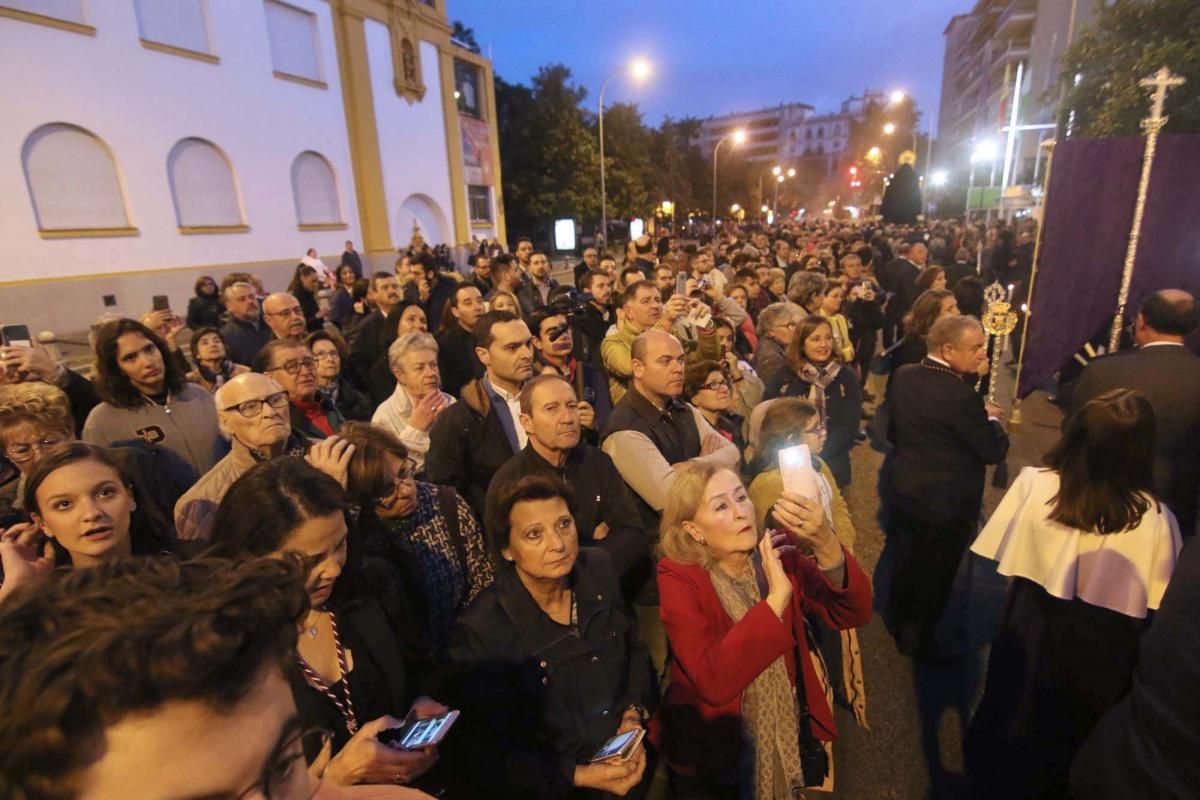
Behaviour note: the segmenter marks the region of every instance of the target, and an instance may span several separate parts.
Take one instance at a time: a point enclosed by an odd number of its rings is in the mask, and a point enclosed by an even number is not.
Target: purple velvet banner
[[[1051,179],[1045,208],[1044,231],[1019,394],[1023,398],[1041,385],[1093,336],[1107,328],[1116,309],[1129,233],[1133,218],[1144,145],[1141,136],[1087,140],[1068,140],[1055,146]],[[1125,321],[1132,320],[1143,297],[1161,288],[1181,288],[1200,295],[1200,134],[1160,135],[1150,181]]]

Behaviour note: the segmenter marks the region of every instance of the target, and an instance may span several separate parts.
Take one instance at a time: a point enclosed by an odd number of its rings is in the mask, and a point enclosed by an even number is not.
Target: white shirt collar
[[[948,368],[951,368],[948,363],[942,359],[932,355],[927,354],[927,358],[932,361]]]
[[[1153,342],[1150,342],[1144,345],[1141,345],[1139,349],[1144,349],[1156,346],[1174,346],[1181,347],[1185,346],[1184,343],[1167,341],[1157,341]]]

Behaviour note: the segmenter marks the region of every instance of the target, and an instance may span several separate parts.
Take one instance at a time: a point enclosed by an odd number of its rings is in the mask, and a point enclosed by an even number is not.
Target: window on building
[[[840,135],[841,133],[841,127],[840,123],[835,123],[833,131],[834,135]]]
[[[475,65],[455,59],[454,66],[456,99],[459,112],[477,117],[482,116],[479,88],[480,81],[479,70]]]
[[[140,34],[142,40],[198,53],[209,54],[211,50],[206,17],[205,0],[136,0],[136,9]]]
[[[196,138],[186,138],[177,143],[168,154],[168,174],[179,228],[219,228],[244,227],[244,222],[232,168],[224,153],[210,142]]]
[[[307,151],[297,156],[292,165],[291,176],[298,224],[302,226],[338,224],[343,223],[335,175],[328,161],[317,152]]]
[[[286,77],[300,78],[311,82],[324,83],[319,54],[319,46],[317,19],[314,14],[275,0],[264,0],[268,35],[273,67],[276,73]]]
[[[120,229],[129,227],[125,201],[113,156],[105,144],[91,132],[72,125],[56,123],[39,127],[25,140],[22,150],[24,172],[38,226],[41,231],[92,229]]]
[[[805,138],[810,141],[813,137],[813,133],[812,129],[806,129],[805,134]]]
[[[87,24],[83,8],[82,0],[0,0],[0,7],[21,11],[36,15],[78,24]]]
[[[492,215],[490,197],[490,187],[484,186],[468,185],[468,198],[470,222],[492,223]]]
[[[819,138],[823,138],[824,136],[824,129],[823,127],[819,127],[817,131],[817,137]]]

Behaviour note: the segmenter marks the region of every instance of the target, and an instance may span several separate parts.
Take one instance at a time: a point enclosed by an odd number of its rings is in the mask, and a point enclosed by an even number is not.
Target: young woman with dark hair
[[[977,555],[997,561],[999,573],[1012,578],[1003,623],[991,650],[984,695],[969,731],[966,746],[972,797],[1068,797],[1068,770],[1076,752],[1100,717],[1130,690],[1140,637],[1158,607],[1182,546],[1176,516],[1151,494],[1156,418],[1150,402],[1138,392],[1118,388],[1094,398],[1069,419],[1060,441],[1045,455],[1045,468],[1024,468],[971,548]]]
[[[854,370],[843,365],[834,345],[831,323],[822,316],[812,315],[799,321],[787,351],[787,363],[766,386],[764,398],[789,397],[804,397],[816,406],[829,432],[824,448],[820,454],[832,471],[840,488],[848,487],[851,479],[850,449],[854,446],[862,411],[862,389]]]
[[[249,366],[236,364],[227,356],[227,347],[223,336],[216,327],[205,327],[194,331],[189,346],[196,369],[187,374],[187,379],[199,385],[209,392],[214,393],[226,382],[236,376],[250,371]]]
[[[421,718],[446,712],[445,706],[418,694],[417,687],[429,672],[415,619],[388,577],[368,583],[352,537],[349,503],[340,484],[299,457],[284,456],[258,464],[232,484],[219,506],[213,526],[213,555],[235,558],[299,555],[308,566],[306,585],[312,607],[298,632],[298,668],[291,678],[293,692],[304,726],[317,725],[333,731],[329,753],[314,754],[313,771],[340,785],[366,783],[414,783],[426,776],[437,760],[437,748],[408,751],[394,750],[376,739],[380,731],[400,727],[406,710]]]
[[[189,300],[186,318],[186,326],[193,331],[207,327],[219,327],[222,323],[222,315],[224,311],[217,284],[211,276],[204,275],[197,280],[194,287],[194,296]]]
[[[190,463],[199,475],[204,475],[224,454],[228,448],[219,430],[216,408],[210,395],[200,387],[185,381],[183,373],[160,337],[140,322],[125,318],[105,323],[96,334],[95,386],[103,401],[91,411],[84,425],[82,439],[105,447],[136,439],[170,449]]]
[[[316,267],[299,263],[295,269],[293,277],[287,289],[298,301],[305,317],[307,332],[313,332],[319,330],[323,327],[323,320],[330,313],[321,309],[318,303],[317,294],[321,287],[321,278]]]

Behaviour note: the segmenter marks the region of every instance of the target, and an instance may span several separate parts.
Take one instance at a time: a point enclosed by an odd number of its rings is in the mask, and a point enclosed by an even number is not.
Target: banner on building
[[[478,186],[494,186],[492,154],[489,125],[483,120],[465,115],[459,115],[465,178],[467,184]]]

